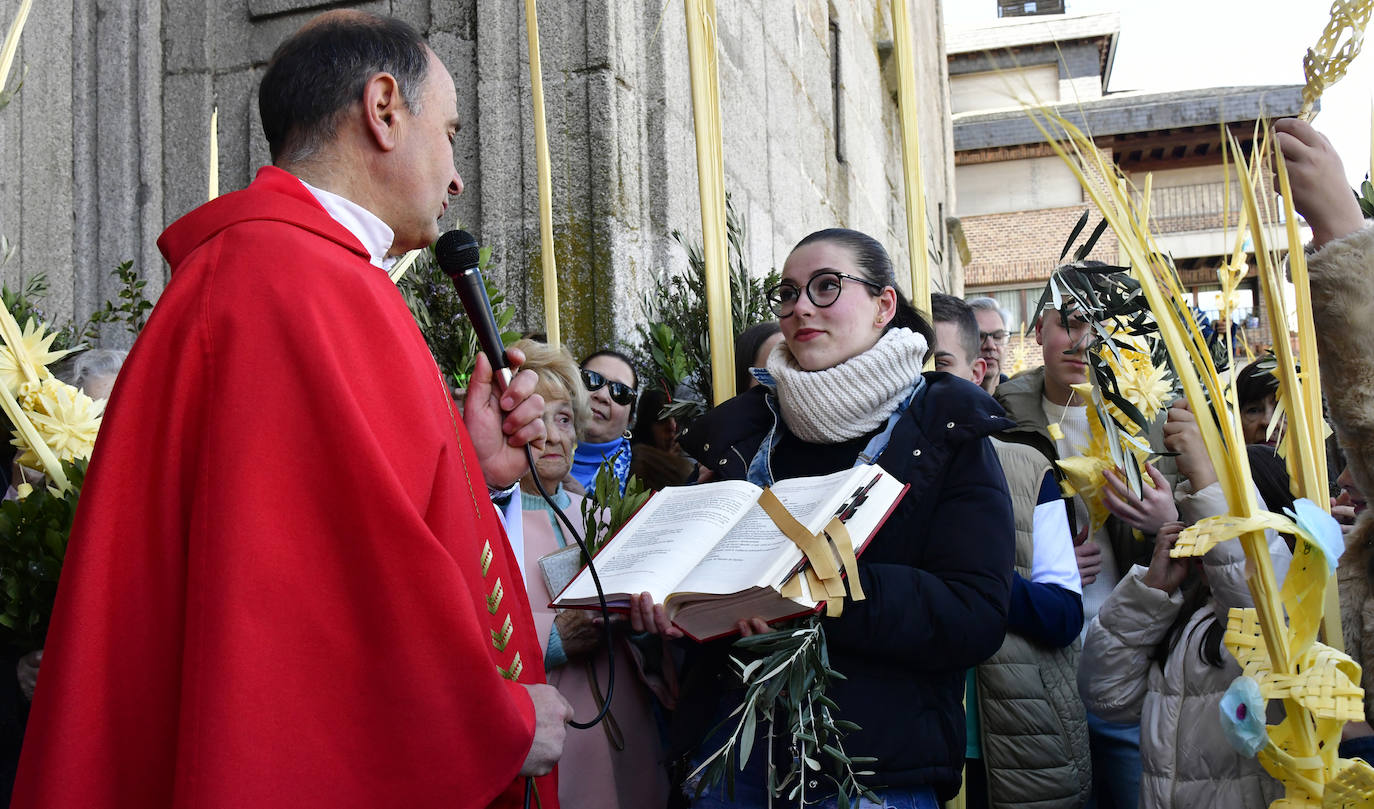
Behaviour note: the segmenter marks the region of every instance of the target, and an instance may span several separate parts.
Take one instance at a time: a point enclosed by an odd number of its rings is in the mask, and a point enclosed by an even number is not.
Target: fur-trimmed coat
[[[1366,496],[1374,493],[1374,227],[1369,227],[1330,242],[1309,256],[1308,262],[1321,375],[1335,432],[1345,453],[1355,483]],[[1374,716],[1374,607],[1374,595],[1371,591],[1371,545],[1374,541],[1374,512],[1365,512],[1346,538],[1346,550],[1339,563],[1338,578],[1344,638],[1349,655],[1363,667],[1362,684],[1365,691],[1366,720]]]

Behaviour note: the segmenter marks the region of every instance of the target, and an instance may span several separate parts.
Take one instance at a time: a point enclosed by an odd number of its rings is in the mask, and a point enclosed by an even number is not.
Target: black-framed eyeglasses
[[[843,279],[853,280],[880,291],[885,286],[864,278],[831,270],[817,273],[808,280],[805,289],[808,298],[815,307],[822,308],[829,307],[837,301],[843,288],[842,283]],[[767,290],[766,296],[772,311],[780,318],[790,316],[801,293],[801,288],[791,281],[784,281]]]
[[[1003,343],[1007,341],[1009,334],[1005,329],[1001,329],[991,332],[979,331],[980,342],[985,341],[990,339],[997,343]]]
[[[598,390],[603,387],[607,387],[611,400],[617,404],[627,406],[634,402],[636,394],[634,388],[621,382],[609,380],[600,373],[585,368],[580,370],[584,386],[589,392]]]

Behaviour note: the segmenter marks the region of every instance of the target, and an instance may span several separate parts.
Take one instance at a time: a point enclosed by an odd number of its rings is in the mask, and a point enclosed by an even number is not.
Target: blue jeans
[[[1093,775],[1093,793],[1087,809],[1135,809],[1138,805],[1141,762],[1139,749],[1140,741],[1140,728],[1138,723],[1127,724],[1108,722],[1088,712],[1087,717]]]
[[[691,804],[692,809],[763,809],[769,806],[765,786],[760,782],[747,782],[737,777],[735,785],[735,796],[733,800],[727,798],[723,788],[710,791],[693,800]],[[940,809],[934,790],[928,786],[909,789],[888,789],[878,794],[883,803],[875,803],[863,797],[850,805],[856,809]],[[837,809],[837,800],[833,796],[815,805],[823,809]],[[785,798],[775,798],[774,805],[780,807],[796,805]]]
[[[728,796],[724,783],[704,792],[698,797],[692,797],[695,787],[690,785],[686,789],[692,809],[766,809],[769,805],[767,782],[767,755],[766,742],[761,737],[744,769],[735,773],[733,798]],[[875,803],[864,798],[850,804],[855,809],[940,809],[933,787],[924,786],[915,788],[885,789],[877,793],[883,803]],[[830,795],[834,785],[828,778],[819,777],[808,771],[807,796],[808,806],[817,806],[821,809],[837,809],[837,801],[832,795],[814,804],[815,796]],[[795,806],[795,800],[789,801],[785,797],[773,799],[773,805],[779,807]],[[716,749],[722,737],[712,739],[703,749]],[[695,761],[692,768],[701,762]]]

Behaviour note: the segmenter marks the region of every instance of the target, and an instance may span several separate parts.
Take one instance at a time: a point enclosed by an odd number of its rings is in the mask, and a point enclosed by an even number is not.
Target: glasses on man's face
[[[815,307],[824,308],[833,305],[838,299],[842,290],[842,281],[846,279],[858,282],[880,291],[885,287],[867,279],[831,270],[817,273],[808,280],[805,289],[808,298]],[[795,305],[801,294],[801,288],[791,281],[784,281],[767,290],[766,296],[772,311],[780,318],[787,317],[793,313]]]
[[[1002,344],[1006,343],[1009,337],[1009,333],[1004,329],[1000,329],[992,332],[979,331],[980,342],[984,342],[990,340],[998,344]]]
[[[589,392],[598,390],[606,386],[611,400],[617,404],[624,406],[630,405],[635,400],[635,392],[633,388],[621,382],[609,380],[600,373],[587,369],[581,369],[581,376],[585,387]]]

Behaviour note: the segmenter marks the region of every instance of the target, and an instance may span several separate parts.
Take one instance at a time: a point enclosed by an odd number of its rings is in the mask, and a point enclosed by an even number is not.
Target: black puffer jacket
[[[845,741],[849,754],[878,758],[870,784],[898,788],[931,785],[943,801],[957,793],[966,745],[962,702],[965,670],[994,654],[1004,639],[1014,553],[1014,523],[1004,476],[987,435],[1012,427],[999,406],[977,386],[944,373],[927,373],[925,387],[895,426],[888,445],[876,462],[912,487],[860,560],[860,576],[867,600],[847,603],[842,617],[825,622],[832,665],[848,679],[835,682],[830,693],[840,707],[840,716],[862,726]],[[721,478],[741,478],[774,421],[771,393],[756,388],[732,399],[702,418],[679,438],[684,448]],[[679,713],[685,720],[718,714],[721,702],[738,696],[720,694],[726,645],[696,655],[697,671],[687,671]],[[774,475],[785,480],[789,471],[773,466]]]

